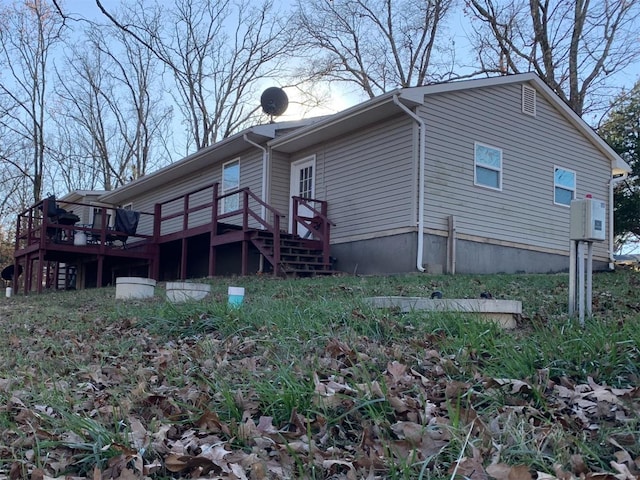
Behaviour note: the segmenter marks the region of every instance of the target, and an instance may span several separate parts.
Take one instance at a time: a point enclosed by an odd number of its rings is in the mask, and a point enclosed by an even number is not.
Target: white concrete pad
[[[504,328],[516,328],[516,323],[514,315],[522,313],[522,302],[513,300],[479,299],[433,299],[421,297],[383,296],[364,298],[365,302],[377,308],[398,308],[403,312],[411,312],[420,310],[429,311],[455,312],[478,313],[482,318],[498,322]]]

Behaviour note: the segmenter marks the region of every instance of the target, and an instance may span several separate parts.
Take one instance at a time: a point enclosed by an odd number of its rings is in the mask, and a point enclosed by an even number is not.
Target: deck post
[[[32,263],[32,254],[28,253],[25,258],[25,263],[24,292],[25,296],[30,292],[31,288],[31,284],[32,266],[31,261]]]
[[[37,273],[36,278],[37,283],[36,287],[36,291],[38,294],[42,293],[43,287],[44,266],[43,262],[44,254],[44,250],[40,249],[37,257],[38,265]]]
[[[159,280],[160,254],[160,240],[162,216],[162,204],[158,203],[154,204],[153,225],[152,252],[152,257],[150,260],[149,273],[152,279]]]
[[[96,284],[97,288],[101,288],[103,286],[102,283],[103,275],[104,261],[104,257],[103,253],[98,255],[97,264],[97,279]]]
[[[274,276],[279,276],[280,264],[281,245],[280,238],[280,216],[276,214],[274,216],[273,248],[273,258],[274,262],[273,271]]]
[[[20,264],[18,259],[14,254],[14,274],[12,280],[12,285],[14,292],[18,293],[19,289],[18,276],[19,268]],[[21,217],[19,214],[17,221],[16,231],[15,235],[15,239],[14,252],[18,250],[20,245],[21,225]],[[32,232],[28,231],[27,244],[28,245],[30,233]]]
[[[292,234],[295,236],[299,235],[298,234],[298,227],[296,218],[298,213],[299,207],[299,202],[298,197],[294,196],[293,198],[292,196],[292,219],[291,217]]]
[[[242,246],[241,275],[245,276],[248,275],[248,242],[245,238],[242,241]]]
[[[184,211],[183,220],[183,231],[187,231],[189,226],[189,205],[190,199],[189,194],[184,195],[183,204],[183,213]]]
[[[180,279],[182,280],[186,279],[187,275],[187,237],[183,236],[181,239],[181,249],[180,272]]]
[[[161,223],[162,219],[161,217],[162,209],[162,205],[157,202],[154,206],[154,212],[153,235],[153,243],[158,246],[159,242],[161,230]]]
[[[214,243],[215,237],[217,236],[218,210],[219,207],[218,202],[219,185],[216,181],[213,186],[212,197],[211,225],[210,236],[210,242],[209,259],[208,274],[210,277],[215,276],[216,266],[216,258],[217,254],[216,247]]]
[[[249,201],[249,194],[248,189],[244,189],[242,193],[243,197],[242,216],[243,214],[243,234],[242,245],[241,274],[245,277],[248,273],[248,252],[249,248],[248,231]]]
[[[180,279],[183,280],[187,278],[187,250],[188,244],[186,235],[183,235],[181,241],[181,250],[180,273]],[[183,201],[183,232],[187,232],[189,224],[189,194],[185,194]]]

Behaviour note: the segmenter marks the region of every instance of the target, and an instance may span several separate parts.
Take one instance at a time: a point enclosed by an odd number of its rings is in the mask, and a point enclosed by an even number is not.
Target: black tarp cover
[[[136,233],[137,228],[140,216],[139,212],[131,210],[120,209],[116,209],[115,221],[114,228],[116,231],[125,233],[129,235],[132,235]]]

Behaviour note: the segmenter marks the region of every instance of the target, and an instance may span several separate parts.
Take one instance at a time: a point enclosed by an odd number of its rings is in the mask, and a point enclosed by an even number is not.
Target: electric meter
[[[570,240],[583,241],[602,241],[606,240],[606,202],[588,197],[583,199],[573,200],[570,207]]]

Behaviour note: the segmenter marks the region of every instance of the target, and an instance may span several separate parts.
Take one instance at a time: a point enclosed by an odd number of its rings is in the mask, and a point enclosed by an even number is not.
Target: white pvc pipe
[[[625,174],[620,177],[614,178],[612,177],[609,182],[609,251],[609,269],[612,270],[614,269],[614,260],[615,262],[614,253],[614,189],[616,185],[627,178],[628,174]]]
[[[418,195],[419,199],[418,210],[418,233],[417,244],[416,267],[419,272],[424,272],[423,262],[424,242],[424,208],[425,172],[425,157],[426,135],[426,127],[424,121],[416,114],[404,105],[400,103],[397,94],[393,96],[393,102],[397,105],[418,124],[420,128],[419,139],[419,177],[418,186],[419,190]]]

